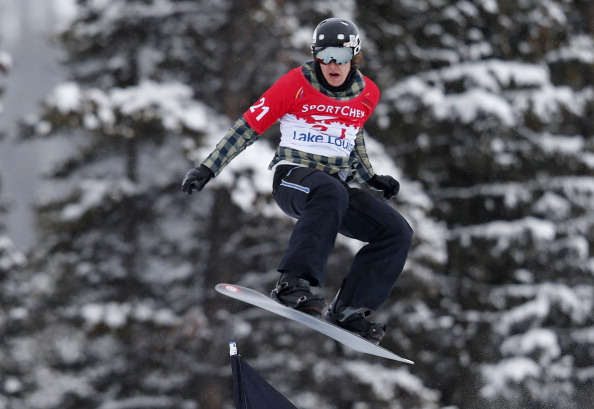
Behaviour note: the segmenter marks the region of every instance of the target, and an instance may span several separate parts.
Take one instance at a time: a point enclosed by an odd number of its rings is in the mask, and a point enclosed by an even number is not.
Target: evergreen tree
[[[347,355],[342,359],[353,364],[312,385],[317,370],[334,367],[334,356],[323,357],[324,350],[336,350],[336,346],[319,334],[302,339],[302,329],[224,300],[211,291],[216,282],[239,281],[267,292],[277,278],[274,268],[285,244],[277,238],[289,234],[291,221],[279,215],[269,198],[270,173],[265,169],[272,152],[265,140],[239,158],[199,196],[188,199],[179,192],[180,179],[191,163],[199,163],[224,133],[230,122],[202,104],[199,99],[231,116],[243,111],[276,76],[306,59],[312,27],[325,16],[321,14],[302,31],[308,35],[290,32],[300,24],[292,18],[296,5],[250,4],[243,2],[114,1],[102,3],[79,1],[80,15],[61,36],[72,81],[59,85],[42,104],[41,114],[24,127],[25,138],[62,138],[72,147],[46,175],[52,186],[38,209],[42,240],[36,248],[30,274],[49,284],[34,296],[28,310],[28,336],[44,340],[44,351],[21,358],[22,365],[34,368],[19,379],[28,392],[10,402],[16,407],[98,407],[102,404],[125,405],[159,402],[164,407],[220,407],[229,401],[225,337],[234,334],[255,355],[280,358],[264,366],[263,375],[281,373],[286,394],[301,401],[326,402],[332,408],[369,401],[382,408],[400,394],[409,407],[436,407],[437,395],[427,390],[407,369],[400,372],[409,382],[390,381],[390,392],[378,390],[362,369],[373,371],[376,365]],[[415,219],[423,220],[426,201],[421,191],[404,201]],[[350,252],[345,246],[332,259],[332,268],[344,272]],[[357,394],[343,394],[339,379],[348,376],[360,387]],[[299,376],[286,372],[286,362],[300,362]],[[261,36],[261,42],[243,34],[246,29]],[[231,80],[224,70],[242,76],[242,81]],[[299,9],[300,15],[318,6],[313,3]],[[51,392],[53,399],[41,403],[40,397]],[[245,326],[256,328],[247,334],[237,330]],[[227,68],[237,54],[239,66]],[[238,96],[218,102],[218,95]],[[332,283],[336,291],[340,277]]]
[[[482,1],[418,2],[378,2],[363,7],[364,22],[375,29],[376,47],[372,62],[386,80],[401,79],[385,92],[384,114],[378,118],[375,133],[392,146],[391,150],[409,178],[420,181],[435,204],[433,215],[446,222],[450,230],[447,270],[437,271],[424,284],[423,296],[411,301],[410,310],[434,318],[421,323],[410,313],[404,316],[413,338],[426,348],[422,365],[426,384],[441,391],[444,403],[465,407],[585,407],[591,404],[593,355],[586,334],[591,333],[593,298],[591,251],[592,189],[592,130],[588,119],[592,109],[592,88],[588,80],[592,71],[592,7],[585,2],[547,1],[501,2]]]
[[[10,313],[2,323],[3,406],[13,408],[143,407],[188,408],[232,407],[226,341],[234,340],[254,367],[300,408],[362,408],[589,407],[593,393],[592,318],[592,137],[592,7],[587,1],[531,0],[515,3],[484,0],[457,0],[296,2],[214,1],[80,0],[78,16],[60,37],[71,78],[45,98],[39,115],[24,126],[23,136],[67,141],[63,159],[47,172],[48,188],[38,210],[42,238],[33,251],[29,267],[2,280],[2,304]],[[366,59],[362,70],[379,84],[384,96],[369,126],[369,150],[376,171],[395,175],[403,185],[395,204],[415,229],[415,242],[405,271],[377,319],[389,323],[389,334],[381,344],[417,362],[412,368],[349,352],[328,338],[215,294],[212,288],[216,282],[236,282],[267,292],[278,277],[274,270],[292,226],[273,204],[268,193],[271,177],[266,168],[272,152],[267,135],[241,155],[199,195],[185,198],[178,189],[184,172],[207,155],[229,126],[278,76],[307,59],[312,30],[321,19],[336,15],[356,20],[362,32]],[[322,294],[331,299],[353,254],[352,243],[339,238]]]
[[[28,386],[28,393],[11,404],[27,407],[99,407],[103,404],[128,405],[137,402],[157,402],[168,407],[221,407],[228,382],[220,368],[226,365],[226,344],[210,342],[222,338],[226,328],[217,319],[210,289],[215,279],[208,272],[217,273],[220,280],[230,271],[247,269],[236,257],[227,262],[218,246],[229,238],[224,234],[245,222],[247,227],[259,227],[238,213],[224,189],[190,202],[179,190],[181,179],[191,162],[182,155],[186,148],[205,138],[221,137],[229,122],[193,98],[192,87],[179,81],[175,71],[168,73],[159,67],[158,55],[175,50],[176,33],[167,31],[184,24],[202,28],[208,13],[202,2],[177,2],[113,1],[100,4],[82,1],[78,18],[60,37],[67,50],[67,65],[71,71],[71,81],[58,86],[43,103],[40,115],[24,127],[25,138],[65,138],[71,148],[47,174],[52,187],[38,209],[43,241],[35,248],[33,270],[50,284],[28,313],[36,318],[29,329],[43,339],[46,353],[23,358],[22,363],[33,368],[20,381]],[[61,346],[69,339],[73,351],[66,353]],[[38,398],[51,392],[53,399],[41,402]],[[239,241],[250,240],[249,230]],[[44,382],[49,375],[54,382]]]

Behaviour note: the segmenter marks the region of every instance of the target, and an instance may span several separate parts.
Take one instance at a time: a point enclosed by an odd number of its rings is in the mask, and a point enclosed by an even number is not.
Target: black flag
[[[293,404],[268,383],[246,362],[238,355],[236,344],[233,342],[230,343],[230,350],[233,380],[234,397],[236,406],[236,409],[297,409]]]

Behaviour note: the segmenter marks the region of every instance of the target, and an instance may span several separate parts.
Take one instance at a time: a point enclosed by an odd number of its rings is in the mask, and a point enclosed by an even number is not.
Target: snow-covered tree
[[[386,81],[399,80],[386,90],[375,133],[384,141],[393,141],[391,150],[407,176],[422,183],[435,206],[432,214],[449,225],[448,260],[444,274],[436,270],[423,281],[423,295],[402,311],[407,328],[427,350],[421,366],[427,365],[426,384],[442,391],[444,402],[462,407],[584,407],[591,404],[593,362],[591,332],[594,295],[591,247],[592,239],[592,127],[589,120],[594,94],[589,80],[592,68],[592,7],[584,2],[550,1],[498,2],[490,1],[375,2],[365,8],[365,22],[375,28],[373,38],[377,40],[371,63]]]
[[[179,193],[179,184],[186,169],[203,159],[234,118],[271,83],[271,79],[305,60],[313,26],[331,11],[314,3],[297,5],[253,2],[115,1],[102,2],[82,1],[78,17],[61,36],[71,80],[56,87],[43,102],[39,116],[28,120],[23,132],[27,138],[55,138],[66,146],[63,159],[46,173],[48,183],[38,208],[42,239],[35,251],[29,277],[46,285],[31,290],[32,299],[26,310],[27,335],[15,337],[13,344],[26,346],[8,349],[28,369],[14,379],[25,392],[10,401],[11,406],[52,408],[148,405],[158,402],[163,407],[219,407],[230,402],[226,347],[229,335],[237,338],[256,356],[266,356],[262,374],[282,374],[280,389],[306,407],[316,407],[323,401],[333,408],[367,401],[378,407],[400,407],[401,401],[411,408],[437,407],[438,393],[423,387],[422,381],[407,369],[398,372],[403,380],[368,377],[378,366],[347,355],[342,360],[352,363],[326,377],[319,373],[334,366],[334,354],[324,357],[323,350],[341,351],[318,334],[301,339],[303,329],[217,297],[211,289],[217,281],[238,281],[266,292],[277,278],[274,269],[285,243],[277,237],[288,236],[291,223],[270,203],[267,164],[273,152],[265,140],[244,153],[197,197],[187,198]],[[421,190],[404,178],[403,184],[409,183],[411,194],[403,201],[412,218],[439,232],[424,215],[431,206]],[[381,146],[370,143],[387,172],[399,172]],[[351,257],[349,247],[341,245],[331,268],[344,271],[343,258]],[[339,380],[347,377],[357,386],[358,393],[344,396]],[[443,254],[445,244],[434,237],[424,252]],[[303,28],[295,15],[306,16],[309,9],[316,17]],[[287,362],[299,363],[297,376],[287,370]],[[354,2],[344,2],[346,15],[354,10]],[[36,339],[43,339],[44,348],[37,348]],[[337,275],[333,281],[335,291],[340,279]],[[51,391],[52,400],[41,401]],[[222,118],[212,107],[229,116]],[[379,387],[388,381],[388,391]]]
[[[15,398],[11,405],[27,407],[98,407],[102,404],[125,405],[158,402],[169,407],[220,407],[225,398],[226,375],[218,374],[225,365],[225,343],[214,344],[210,338],[221,339],[224,333],[209,302],[215,272],[221,280],[230,272],[246,270],[238,258],[231,258],[226,266],[221,246],[229,237],[223,234],[246,222],[246,229],[256,224],[238,215],[225,189],[192,201],[180,194],[181,177],[192,164],[183,153],[201,140],[222,136],[230,122],[196,99],[194,90],[175,72],[164,72],[153,59],[176,48],[159,40],[185,41],[170,29],[180,26],[179,16],[192,20],[185,23],[199,28],[209,21],[202,2],[175,2],[113,1],[109,2],[80,2],[80,15],[62,35],[72,80],[57,86],[43,102],[40,115],[27,123],[23,134],[29,138],[54,138],[68,146],[62,159],[46,172],[51,183],[38,207],[43,240],[35,249],[32,270],[48,282],[46,291],[33,299],[42,300],[28,310],[29,316],[44,317],[29,324],[47,348],[29,355],[12,350],[30,369],[19,380],[29,392],[20,400]],[[71,351],[66,354],[61,345],[69,338]],[[53,400],[39,400],[50,392]],[[238,241],[251,239],[248,231]],[[44,382],[49,373],[55,382]]]
[[[592,278],[592,124],[592,5],[580,0],[528,0],[516,3],[481,0],[265,1],[81,0],[76,20],[59,36],[71,80],[56,87],[41,104],[40,113],[23,127],[25,137],[53,139],[64,146],[64,157],[49,170],[38,211],[42,238],[33,251],[31,265],[10,282],[11,297],[1,299],[12,312],[4,327],[0,408],[156,407],[197,409],[232,406],[226,341],[238,341],[242,353],[258,371],[300,408],[400,408],[589,407],[593,395]],[[274,131],[246,150],[198,196],[186,197],[178,190],[184,172],[207,155],[229,126],[278,76],[307,59],[312,30],[321,19],[331,15],[355,19],[364,37],[364,73],[378,82],[384,96],[370,124],[368,148],[376,171],[394,175],[403,185],[395,204],[415,229],[415,241],[407,266],[390,300],[376,319],[389,323],[389,332],[382,344],[417,362],[415,366],[398,366],[344,349],[325,337],[213,293],[216,282],[233,281],[267,292],[278,276],[274,270],[292,224],[270,201],[268,163]],[[352,243],[339,238],[322,294],[330,300],[353,253]]]

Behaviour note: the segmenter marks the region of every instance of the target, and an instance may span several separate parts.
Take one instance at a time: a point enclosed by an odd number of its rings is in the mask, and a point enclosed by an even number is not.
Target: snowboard
[[[324,320],[285,306],[273,300],[267,296],[259,292],[252,289],[234,284],[228,284],[220,283],[215,286],[215,290],[220,293],[227,296],[264,309],[276,314],[295,321],[327,336],[356,351],[409,364],[414,364],[414,362],[405,358],[399,356],[394,353],[359,336]]]

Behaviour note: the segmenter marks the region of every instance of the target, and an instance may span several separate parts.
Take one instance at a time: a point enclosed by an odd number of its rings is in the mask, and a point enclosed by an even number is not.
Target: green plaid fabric
[[[285,147],[279,147],[276,152],[275,156],[269,165],[269,170],[281,161],[285,161],[320,170],[330,174],[336,174],[340,172],[345,172],[347,176],[347,180],[351,180],[355,179],[359,182],[364,182],[370,179],[374,174],[365,149],[363,131],[361,130],[357,135],[355,146],[349,157],[330,157],[308,153]]]
[[[202,164],[209,168],[213,172],[215,176],[219,174],[226,165],[240,153],[259,139],[259,135],[255,132],[242,116],[235,122],[222,139],[216,146],[214,151],[204,160]]]
[[[270,170],[279,162],[284,161],[299,165],[314,168],[332,174],[343,172],[347,174],[347,180],[355,179],[360,182],[364,182],[370,179],[374,173],[367,154],[364,141],[364,133],[361,129],[357,135],[354,148],[349,157],[330,157],[312,154],[285,147],[278,148],[273,159],[269,165]],[[259,139],[260,135],[252,129],[242,115],[232,126],[210,155],[206,158],[202,164],[209,168],[216,177],[226,165],[245,149]],[[315,89],[336,100],[349,100],[359,95],[364,87],[364,80],[362,74],[357,70],[352,86],[343,92],[335,93],[323,88],[315,76],[314,61],[303,64],[302,72]]]
[[[355,143],[355,146],[350,156],[355,158],[352,164],[353,170],[352,176],[359,182],[366,182],[374,176],[374,172],[371,164],[366,150],[364,136],[364,132],[362,128],[358,133]]]

